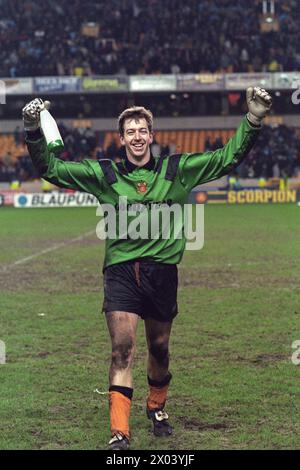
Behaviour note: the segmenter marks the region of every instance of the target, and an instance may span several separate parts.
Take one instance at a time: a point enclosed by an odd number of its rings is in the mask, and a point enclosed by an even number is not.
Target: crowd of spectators
[[[276,3],[276,13],[280,30],[262,34],[260,27],[261,0],[112,0],[108,2],[103,0],[23,0],[0,0],[0,76],[7,77],[61,75],[185,73],[211,72],[290,71],[300,69],[300,15],[299,0],[282,0]],[[89,22],[95,23],[89,28],[83,28]]]
[[[238,168],[236,173],[242,178],[259,178],[294,177],[300,170],[300,137],[295,130],[282,125],[275,127],[265,126],[254,148]],[[118,140],[112,140],[108,146],[103,147],[103,134],[95,132],[90,128],[70,129],[60,124],[60,128],[66,148],[60,157],[67,161],[80,161],[85,158],[93,158],[99,160],[103,158],[108,158],[118,161],[124,157],[124,147],[120,147]],[[0,161],[0,182],[10,182],[14,180],[25,181],[38,176],[27,152],[15,160],[9,151]],[[151,149],[154,156],[167,155],[177,153],[176,142],[172,141],[162,146],[155,139]],[[222,140],[218,139],[212,143],[208,138],[205,143],[205,151],[212,151],[223,146]],[[22,144],[23,136],[18,127],[14,134],[16,144]]]
[[[243,163],[238,167],[238,173],[241,178],[279,178],[288,178],[297,175],[300,171],[300,137],[295,130],[284,125],[280,125],[276,127],[265,126],[260,135],[257,143]]]
[[[64,150],[60,157],[67,161],[80,161],[85,158],[101,158],[107,155],[98,144],[99,138],[98,134],[90,128],[66,128],[63,123],[59,123],[60,132],[64,142]],[[38,176],[26,149],[23,154],[19,155],[18,158],[13,158],[12,152],[7,152],[0,160],[0,182],[6,181],[10,182],[14,180],[25,181]],[[18,126],[14,133],[14,138],[15,144],[21,148],[26,148],[24,134]]]

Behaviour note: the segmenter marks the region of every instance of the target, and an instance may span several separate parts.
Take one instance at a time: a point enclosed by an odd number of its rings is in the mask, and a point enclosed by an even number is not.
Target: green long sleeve
[[[93,160],[84,160],[81,162],[66,162],[56,157],[54,153],[49,152],[44,138],[40,138],[39,140],[35,141],[26,140],[27,145],[30,156],[41,177],[59,187],[87,192],[99,197],[103,190],[103,177],[98,162]]]
[[[246,157],[256,141],[258,137],[261,127],[255,127],[251,125],[246,117],[245,117],[234,135],[226,144],[223,148],[201,154],[197,153],[189,154],[183,154],[181,158],[179,167],[181,182],[188,192],[196,186],[219,178],[224,175],[228,174],[234,168],[240,164],[242,160]]]

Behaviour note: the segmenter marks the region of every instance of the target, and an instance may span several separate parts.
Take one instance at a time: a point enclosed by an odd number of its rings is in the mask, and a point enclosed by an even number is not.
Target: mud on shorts
[[[178,312],[177,299],[178,273],[176,265],[172,264],[160,263],[144,258],[121,263],[109,266],[104,271],[104,294],[103,311],[106,313],[110,311],[124,311],[134,313],[144,319],[150,317],[158,321],[165,322],[171,322]]]

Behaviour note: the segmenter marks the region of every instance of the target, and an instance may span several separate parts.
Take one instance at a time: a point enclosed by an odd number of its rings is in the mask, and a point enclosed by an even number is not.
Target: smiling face
[[[121,144],[125,146],[127,157],[131,160],[138,161],[145,160],[146,156],[150,158],[150,145],[153,141],[153,134],[149,130],[147,122],[145,118],[127,118],[124,123],[124,134],[120,136],[120,140]]]

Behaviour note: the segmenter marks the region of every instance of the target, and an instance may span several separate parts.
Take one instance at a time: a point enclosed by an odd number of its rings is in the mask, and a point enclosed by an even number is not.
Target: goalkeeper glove
[[[40,128],[40,112],[45,109],[49,110],[50,106],[49,100],[44,102],[41,98],[37,98],[26,104],[22,111],[23,120],[24,126],[25,131],[33,132]]]
[[[265,90],[259,87],[249,87],[246,92],[246,94],[248,109],[247,117],[251,124],[256,126],[260,126],[263,119],[269,111],[272,105],[272,98],[270,94]]]

